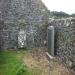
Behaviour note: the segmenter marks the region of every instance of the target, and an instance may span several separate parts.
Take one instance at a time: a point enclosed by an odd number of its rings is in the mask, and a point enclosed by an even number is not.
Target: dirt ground
[[[57,58],[51,59],[48,60],[48,59],[45,52],[47,51],[43,48],[38,48],[40,49],[34,49],[30,51],[28,51],[25,55],[23,59],[23,63],[25,64],[34,71],[35,71],[34,75],[68,75],[72,75],[68,70],[63,64],[63,63],[60,62]],[[37,74],[37,73],[38,73],[39,74]]]

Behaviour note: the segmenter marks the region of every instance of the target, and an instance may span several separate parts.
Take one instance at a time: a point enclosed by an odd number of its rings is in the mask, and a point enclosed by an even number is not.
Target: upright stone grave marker
[[[48,51],[50,55],[54,56],[54,27],[53,26],[49,26],[48,29],[47,33],[48,41],[47,39],[48,43]]]

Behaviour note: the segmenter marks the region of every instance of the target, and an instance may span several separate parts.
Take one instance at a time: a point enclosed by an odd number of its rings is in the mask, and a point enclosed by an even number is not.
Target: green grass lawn
[[[29,69],[26,65],[22,63],[22,59],[24,54],[23,52],[11,51],[0,51],[0,75],[32,75],[30,70]]]

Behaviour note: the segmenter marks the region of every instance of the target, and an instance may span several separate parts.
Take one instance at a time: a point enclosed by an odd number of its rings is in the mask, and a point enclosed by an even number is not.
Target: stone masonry
[[[57,29],[56,27],[55,41],[55,54],[58,56],[70,67],[74,66],[75,62],[75,28],[65,27],[61,27],[63,28],[58,27]]]
[[[62,59],[64,63],[65,62],[67,65],[67,67],[69,67],[73,70],[75,71],[75,19],[73,18],[70,18],[66,19],[61,19],[57,20],[59,19],[55,20],[52,20],[50,23],[50,25],[54,26],[55,30],[55,44],[54,42],[55,46],[55,50],[54,48],[55,52],[55,56],[56,55]]]
[[[3,49],[8,49],[13,48],[11,47],[15,48],[15,44],[16,44],[16,48],[25,47],[30,48],[28,49],[35,47],[43,46],[43,39],[44,41],[45,37],[43,37],[45,30],[43,29],[45,29],[44,25],[48,22],[48,11],[47,9],[44,5],[41,0],[0,0],[0,30],[1,34],[0,32],[1,36],[0,34],[1,38],[0,36],[1,42],[2,42],[0,46],[1,46],[0,48]],[[7,43],[11,41],[13,43],[12,46],[13,47],[9,46],[11,45]],[[11,37],[13,38],[13,41],[10,37],[10,41],[8,37],[10,36],[11,33]],[[3,39],[2,37],[6,37],[8,38]],[[16,34],[18,35],[15,35]],[[5,40],[6,39],[8,40]]]

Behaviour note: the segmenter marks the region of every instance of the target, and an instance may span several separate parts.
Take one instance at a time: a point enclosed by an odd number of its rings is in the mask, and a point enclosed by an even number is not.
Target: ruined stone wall
[[[41,0],[6,0],[8,1],[4,0],[0,0],[0,13],[2,18],[0,18],[1,19],[5,21],[6,22],[11,22],[22,21],[20,20],[26,21],[24,22],[30,25],[37,25],[41,24],[41,26],[44,22],[45,21],[49,20],[48,19],[47,10],[43,3],[42,4]]]
[[[65,18],[61,19],[50,19],[49,21],[49,25],[51,25],[55,27],[75,27],[75,18]]]
[[[55,38],[55,51],[56,55],[58,55],[70,68],[74,63],[75,65],[75,28],[67,27],[61,27],[63,28],[58,27],[57,29],[56,27]]]
[[[62,57],[62,60],[70,66],[70,65],[72,66],[75,61],[75,28],[74,30],[75,26],[75,19],[65,19],[50,20],[48,25],[48,16],[49,18],[47,10],[43,3],[39,0],[0,0],[0,49],[12,49],[24,47],[27,47],[28,49],[36,47],[41,47],[45,46],[45,42],[43,41],[47,41],[47,27],[52,25],[53,26],[55,27],[55,51],[57,52],[55,52],[61,59]]]
[[[58,20],[54,20],[50,22],[50,26],[51,25],[55,27],[55,45],[54,43],[55,47],[55,55],[59,56],[63,61],[64,62],[66,63],[68,67],[72,68],[74,71],[75,66],[74,68],[75,64],[74,66],[75,62],[75,19],[71,18],[73,19],[65,19],[61,20],[63,19]]]
[[[18,45],[18,41],[17,43],[18,39],[17,33],[18,35],[18,33],[15,29],[14,31],[10,30],[9,31],[7,30],[0,30],[0,50],[11,49],[17,49]],[[15,39],[14,40],[14,38],[15,38]]]
[[[28,26],[30,25],[26,26],[26,28],[25,29],[21,29],[18,34],[18,41],[19,47],[27,47],[27,49],[30,49],[38,47],[44,47],[45,46],[44,41],[45,41],[47,37],[46,38],[47,34],[45,26],[38,26],[40,25],[34,26]]]
[[[9,41],[13,42],[12,40],[9,40],[9,38],[7,38],[8,40],[3,39],[1,38],[3,37],[7,37],[4,35],[10,36],[9,33],[10,33],[14,40],[14,42],[17,42],[18,42],[17,47],[24,47],[31,48],[36,47],[43,46],[43,42],[44,38],[43,36],[45,31],[44,29],[44,25],[48,22],[48,11],[47,9],[41,1],[42,0],[0,0],[0,25],[1,35],[0,39],[2,39],[2,43],[3,42],[5,42],[0,44],[2,45],[0,45],[2,49],[4,48],[4,49],[7,48],[6,49],[10,48],[10,45],[8,43],[3,46],[4,43]],[[17,38],[19,39],[14,38],[16,37],[15,35],[14,32],[17,33],[15,32],[19,33],[17,34]],[[13,48],[15,45],[15,43],[14,43]],[[7,47],[3,48],[5,47],[4,46],[8,46]],[[13,37],[14,35],[15,37]]]

